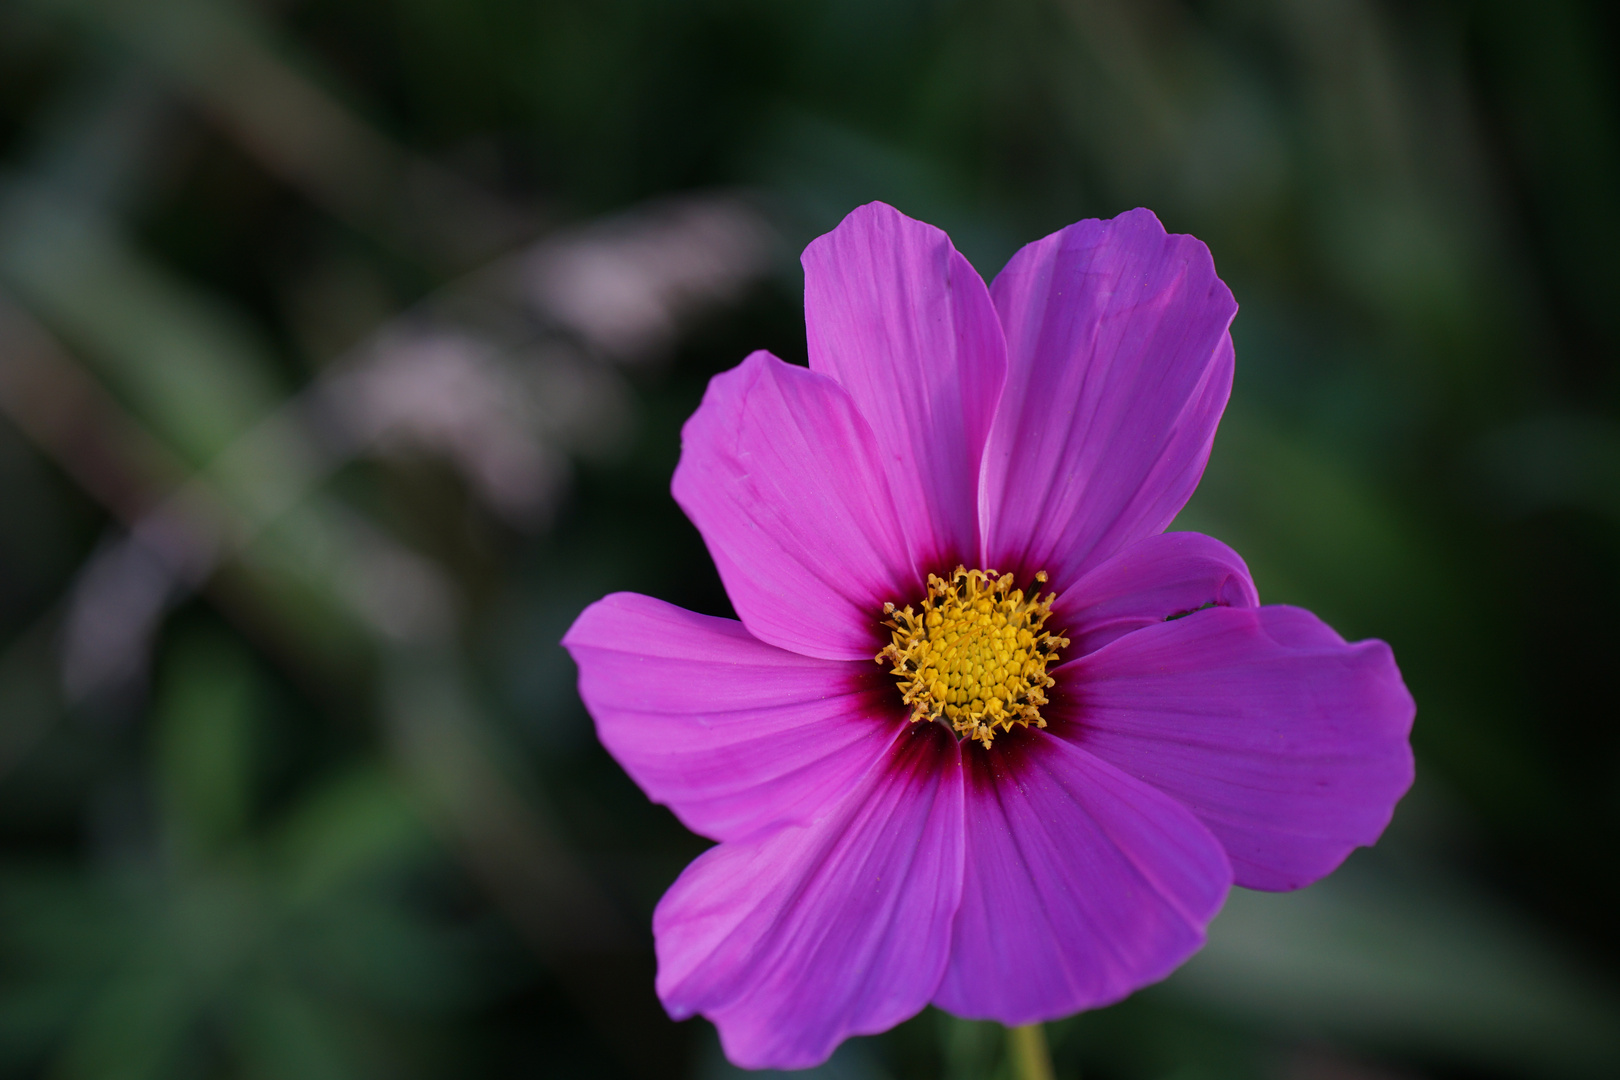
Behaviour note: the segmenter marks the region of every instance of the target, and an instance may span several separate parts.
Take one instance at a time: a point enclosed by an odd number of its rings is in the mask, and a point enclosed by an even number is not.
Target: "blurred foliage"
[[[765,5],[726,0],[5,0],[0,3],[0,887],[0,1073],[25,1077],[731,1076],[707,1027],[669,1024],[652,996],[649,910],[700,843],[643,798],[596,745],[557,640],[584,602],[625,587],[719,614],[727,604],[700,541],[667,496],[680,428],[710,376],[759,346],[803,360],[797,250],[859,202],[878,197],[945,228],[987,277],[1022,243],[1075,220],[1144,205],[1207,242],[1239,301],[1237,386],[1205,482],[1180,522],[1224,538],[1248,558],[1264,599],[1312,606],[1347,636],[1389,639],[1418,700],[1419,780],[1383,844],[1303,894],[1235,894],[1206,951],[1159,988],[1051,1028],[1060,1075],[1105,1078],[1581,1077],[1620,1074],[1620,724],[1620,262],[1620,15],[1597,0],[1001,0],[833,0]],[[930,1012],[884,1036],[849,1043],[818,1076],[980,1078],[1005,1067],[997,1031]]]

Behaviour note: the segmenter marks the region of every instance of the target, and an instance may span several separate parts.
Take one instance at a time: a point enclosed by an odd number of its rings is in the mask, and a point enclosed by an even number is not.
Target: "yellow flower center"
[[[1069,640],[1044,628],[1055,594],[1026,593],[1013,587],[1013,577],[990,570],[967,570],[959,565],[948,581],[930,573],[921,610],[883,605],[893,640],[875,658],[878,663],[892,663],[905,703],[912,707],[911,721],[943,719],[961,736],[977,740],[989,749],[996,731],[1010,731],[1013,725],[1047,727],[1038,709],[1048,701],[1045,692],[1055,682],[1046,669]],[[1045,571],[1035,575],[1036,586],[1048,580]]]

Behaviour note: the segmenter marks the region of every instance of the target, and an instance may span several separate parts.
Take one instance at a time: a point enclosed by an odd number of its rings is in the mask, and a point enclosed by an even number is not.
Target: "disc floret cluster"
[[[961,736],[991,747],[996,730],[1010,731],[1013,725],[1047,727],[1039,708],[1047,703],[1046,690],[1055,684],[1046,668],[1070,640],[1045,628],[1055,594],[1041,595],[1037,587],[1048,579],[1044,571],[1035,575],[1036,588],[1029,594],[1015,587],[1013,575],[958,566],[948,580],[931,573],[921,609],[884,604],[885,625],[892,631],[892,640],[875,658],[878,663],[891,663],[905,703],[912,708],[911,721],[944,720]]]

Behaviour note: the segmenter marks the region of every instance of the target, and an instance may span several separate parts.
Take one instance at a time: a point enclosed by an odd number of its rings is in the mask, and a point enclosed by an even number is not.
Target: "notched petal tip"
[[[1205,943],[1205,927],[1221,907],[1232,881],[1232,869],[1220,843],[1187,807],[1144,782],[1045,732],[1030,731],[983,754],[966,754],[968,847],[962,904],[956,922],[951,963],[934,1002],[952,1013],[1012,1025],[1045,1021],[1110,1004],[1169,974]]]
[[[950,949],[950,925],[960,897],[962,870],[962,784],[956,743],[941,732],[907,728],[896,739],[888,755],[845,797],[808,825],[785,827],[713,848],[690,866],[660,902],[654,916],[659,996],[672,1016],[706,1015],[717,1024],[729,1059],[746,1068],[805,1068],[821,1063],[848,1036],[884,1031],[921,1010],[937,988]]]
[[[1165,529],[1199,481],[1230,391],[1233,362],[1229,326],[1237,308],[1202,241],[1166,231],[1151,212],[1139,209],[1108,221],[1081,221],[1020,250],[990,287],[1009,344],[1007,385],[987,445],[982,509],[987,558],[998,565],[1045,566],[1060,591],[1125,546]]]
[[[1241,886],[1283,892],[1309,884],[1335,869],[1355,847],[1376,843],[1414,778],[1409,736],[1416,707],[1385,642],[1347,643],[1325,623],[1303,609],[1278,606],[1252,609],[1214,608],[1124,636],[1075,663],[1080,706],[1062,733],[1091,752],[1176,797],[1198,814],[1225,846]]]
[[[834,231],[814,241],[804,252],[806,325],[810,368],[833,377],[847,390],[873,428],[914,563],[937,570],[959,561],[979,562],[978,481],[983,449],[1005,378],[1006,352],[1000,321],[983,280],[942,231],[878,202],[853,210]]]
[[[740,619],[756,637],[782,648],[827,659],[868,659],[881,645],[875,615],[884,600],[903,594],[916,580],[871,428],[842,387],[826,376],[757,352],[731,371],[713,377],[702,404],[683,428],[683,450],[672,485],[673,495],[702,534]]]
[[[1122,248],[1137,246],[1150,257],[1162,248],[1169,251],[1186,265],[1189,279],[1207,285],[1206,298],[1213,310],[1226,310],[1228,326],[1238,310],[1238,305],[1230,289],[1215,271],[1213,255],[1206,243],[1194,235],[1169,232],[1154,212],[1147,208],[1139,207],[1120,214],[1109,220],[1087,220],[1076,223],[1060,231],[1060,235],[1075,231],[1082,246],[1093,243],[1090,230],[1084,227],[1098,225],[1112,227],[1114,243]]]

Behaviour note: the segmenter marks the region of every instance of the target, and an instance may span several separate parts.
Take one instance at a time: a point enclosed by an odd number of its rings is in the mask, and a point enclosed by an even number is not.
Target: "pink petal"
[[[1069,715],[1053,728],[1079,746],[1156,786],[1190,807],[1221,841],[1232,861],[1238,884],[1257,889],[1288,890],[1308,884],[1333,870],[1353,848],[1375,842],[1414,776],[1409,734],[1415,708],[1387,645],[1377,640],[1348,644],[1315,616],[1301,609],[1278,606],[1254,609],[1216,608],[1135,632],[1058,669]]]
[[[963,892],[954,932],[951,961],[933,1003],[952,1013],[1014,1025],[1053,1019],[1116,1001],[1169,973],[1203,944],[1205,927],[1224,901],[1232,871],[1218,841],[1185,807],[1151,787],[1047,733],[1022,731],[998,737],[991,750],[965,746],[967,843]]]
[[[1092,652],[1126,633],[1210,606],[1258,607],[1258,597],[1244,561],[1230,548],[1213,538],[1193,532],[1160,533],[1137,542],[1086,573],[1054,605],[1055,626],[1061,627],[1072,642],[1065,655],[1072,658]]]
[[[833,377],[848,391],[876,433],[885,469],[916,566],[945,573],[960,561],[976,565],[979,557],[978,482],[982,453],[1006,373],[1006,348],[998,317],[982,279],[941,230],[912,219],[882,203],[871,203],[852,211],[834,231],[814,241],[804,252],[806,324],[811,368]]]
[[[888,758],[822,818],[807,826],[786,826],[751,841],[720,844],[690,865],[657,906],[654,922],[659,967],[656,990],[676,1020],[702,1013],[717,1024],[727,1057],[742,1067],[802,1068],[824,1061],[840,1041],[851,1035],[882,1031],[920,1011],[932,996],[945,966],[962,879],[962,792],[957,743],[938,724],[906,725]]]
[[[1023,248],[990,287],[1008,340],[1008,379],[987,446],[981,509],[989,565],[1021,574],[1046,569],[1059,592],[1129,543],[1163,530],[1189,497],[1200,477],[1231,386],[1233,354],[1227,330],[1237,306],[1215,272],[1207,247],[1190,236],[1167,235],[1151,211],[1135,210],[1109,221],[1085,220]]]
[[[674,496],[704,537],[733,604],[748,631],[764,641],[811,657],[870,661],[883,644],[879,634],[882,603],[912,599],[922,586],[909,558],[871,428],[842,387],[827,376],[786,364],[767,353],[757,351],[738,367],[713,378],[701,405],[683,428],[683,452],[672,483]]]
[[[884,753],[905,721],[891,680],[874,663],[809,658],[757,641],[736,621],[695,614],[646,596],[619,592],[585,609],[562,641],[580,667],[579,691],[596,723],[601,742],[653,801],[669,806],[692,831],[720,840],[743,836],[778,822],[807,820],[835,802]]]

